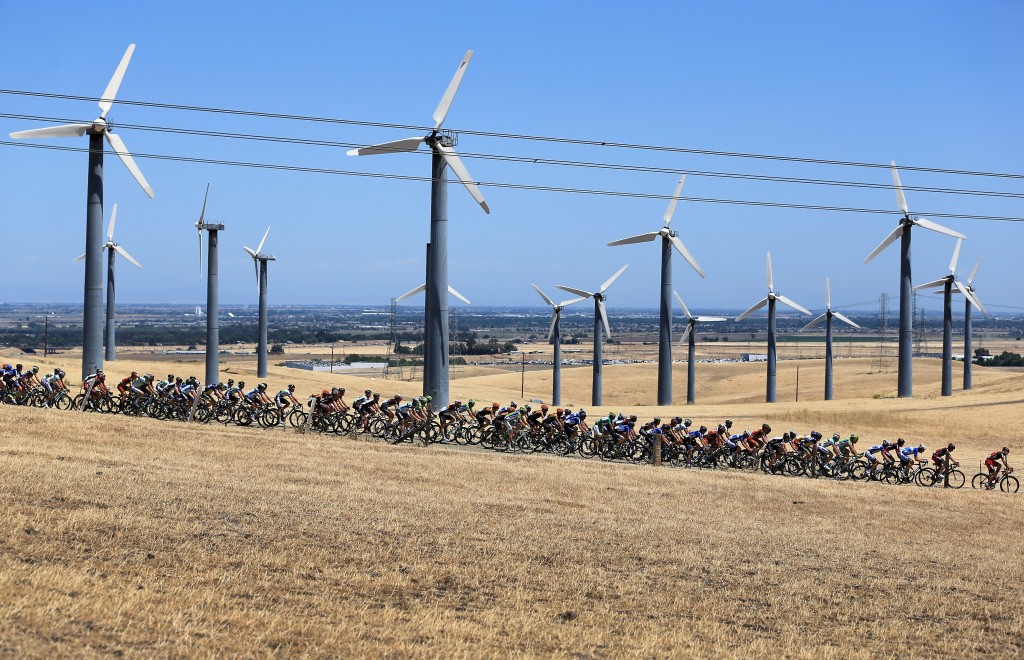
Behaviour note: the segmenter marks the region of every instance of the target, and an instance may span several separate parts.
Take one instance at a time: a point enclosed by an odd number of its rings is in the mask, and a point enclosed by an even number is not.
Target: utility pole
[[[521,398],[525,398],[525,351],[521,351]]]

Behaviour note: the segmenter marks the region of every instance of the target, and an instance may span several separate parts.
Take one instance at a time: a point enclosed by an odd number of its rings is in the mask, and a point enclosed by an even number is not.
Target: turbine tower
[[[103,197],[103,168],[104,138],[149,197],[153,198],[153,192],[119,136],[111,131],[112,126],[106,120],[135,48],[132,43],[127,49],[98,103],[102,113],[90,123],[78,123],[10,133],[10,138],[17,139],[89,136],[89,154],[87,188],[86,242],[83,327],[82,377],[103,366],[103,330],[102,326],[103,284],[101,253],[104,243],[102,239]]]
[[[552,320],[547,337],[548,341],[553,341],[554,346],[553,367],[552,404],[556,406],[561,406],[561,353],[560,330],[560,316],[563,309],[567,306],[586,299],[582,297],[578,297],[556,304],[535,284],[531,284],[541,297],[553,310]]]
[[[204,218],[210,184],[208,183],[200,216],[196,223],[199,251],[199,278],[202,279],[203,264],[202,257],[202,231],[208,231],[207,304],[207,331],[204,384],[214,384],[219,382],[219,280],[218,257],[218,232],[224,230],[224,223],[207,223]]]
[[[960,282],[955,279],[955,271],[963,239],[958,239],[949,265],[949,274],[940,279],[916,286],[914,290],[943,288],[943,338],[942,361],[941,392],[942,396],[952,396],[952,293],[954,288],[964,295],[967,300],[968,310],[971,304],[978,305],[971,292]],[[965,353],[965,361],[969,357]]]
[[[608,246],[614,246],[653,241],[661,236],[661,269],[658,380],[657,402],[659,406],[672,405],[672,344],[671,327],[672,307],[671,303],[672,281],[671,259],[673,246],[700,276],[704,278],[704,272],[675,232],[669,228],[686,178],[683,174],[663,216],[663,225],[659,230],[610,242]]]
[[[863,262],[867,264],[896,240],[901,238],[900,277],[900,309],[898,363],[898,397],[909,398],[913,394],[912,371],[912,342],[913,338],[912,285],[910,253],[911,243],[911,230],[914,225],[964,240],[964,235],[922,218],[911,217],[895,163],[891,162],[891,170],[899,208],[903,215],[898,225]]]
[[[701,316],[693,317],[677,292],[673,291],[673,293],[688,321],[686,328],[680,338],[680,345],[684,340],[688,340],[688,363],[687,386],[687,404],[695,404],[695,327],[698,323],[709,322],[720,322],[728,320],[724,317],[707,317]]]
[[[772,403],[776,402],[776,301],[780,302],[807,315],[812,313],[790,299],[775,292],[773,278],[771,257],[768,251],[766,263],[766,268],[768,295],[738,317],[735,321],[739,321],[764,307],[768,305],[768,348],[766,398],[766,402]]]
[[[143,266],[136,260],[121,246],[113,241],[113,237],[117,212],[117,203],[113,207],[107,234],[107,242],[101,247],[107,251],[107,289],[106,312],[105,341],[105,360],[110,361],[116,361],[116,353],[115,282],[115,254],[119,254],[141,270]],[[84,254],[74,259],[75,263],[84,260],[88,255]]]
[[[267,324],[267,262],[276,259],[273,255],[263,253],[262,249],[271,228],[269,226],[256,250],[243,246],[245,250],[253,260],[257,278],[259,297],[259,329],[257,351],[258,364],[257,369],[258,378],[266,378],[268,373],[267,342],[268,337]]]
[[[432,153],[431,178],[431,213],[430,244],[433,256],[427,261],[428,271],[426,285],[424,355],[424,395],[431,395],[435,410],[449,404],[449,332],[447,303],[448,277],[447,168],[450,168],[485,212],[489,214],[489,209],[480,191],[454,149],[455,141],[453,134],[443,133],[441,129],[473,54],[471,49],[465,55],[433,114],[434,127],[429,134],[351,150],[346,154],[358,156],[417,151],[421,143],[426,143]]]
[[[629,267],[627,263],[602,285],[596,293],[563,285],[555,285],[560,289],[584,298],[594,298],[595,304],[592,393],[592,406],[598,406],[602,404],[602,368],[603,364],[602,349],[602,329],[610,338],[611,334],[604,302],[607,298],[605,293],[618,277]]]
[[[831,307],[829,278],[827,276],[825,280],[826,298],[826,311],[803,327],[801,330],[806,330],[818,324],[824,320],[826,324],[825,385],[824,400],[833,400],[833,328],[832,319],[836,318],[856,328],[861,327],[841,313],[833,311]]]
[[[972,390],[972,366],[973,362],[972,331],[972,305],[977,305],[978,309],[987,317],[989,316],[973,286],[973,281],[983,260],[980,256],[965,285],[966,290],[970,293],[973,300],[967,299],[965,303],[964,356],[963,390]]]

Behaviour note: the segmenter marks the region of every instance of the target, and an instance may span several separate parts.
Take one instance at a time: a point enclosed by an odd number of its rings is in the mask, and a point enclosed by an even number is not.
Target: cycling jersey
[[[254,388],[246,393],[245,396],[249,401],[254,401],[258,398],[260,393],[258,387]]]
[[[360,396],[353,401],[353,407],[358,410],[362,407],[361,406],[367,403],[371,400],[371,397],[364,396]]]
[[[1004,458],[1004,452],[1000,451],[991,453],[987,460],[995,462]]]
[[[868,454],[872,454],[884,451],[887,448],[882,444],[877,444],[870,447],[867,451]]]
[[[904,447],[899,453],[900,460],[903,462],[907,462],[918,457],[919,451],[917,447]]]
[[[934,459],[942,459],[947,453],[951,453],[945,446],[933,452],[932,457]]]

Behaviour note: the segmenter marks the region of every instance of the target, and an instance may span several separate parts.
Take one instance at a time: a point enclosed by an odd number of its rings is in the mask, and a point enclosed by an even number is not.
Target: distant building
[[[743,362],[766,362],[768,358],[767,354],[742,353],[741,357]]]

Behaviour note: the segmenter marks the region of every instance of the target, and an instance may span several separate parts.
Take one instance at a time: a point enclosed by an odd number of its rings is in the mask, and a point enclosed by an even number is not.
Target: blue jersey
[[[877,444],[872,446],[868,449],[868,453],[877,453],[883,451],[886,447],[881,444]]]
[[[904,447],[899,453],[902,460],[908,461],[912,459],[916,459],[918,457],[919,451],[918,447]]]

